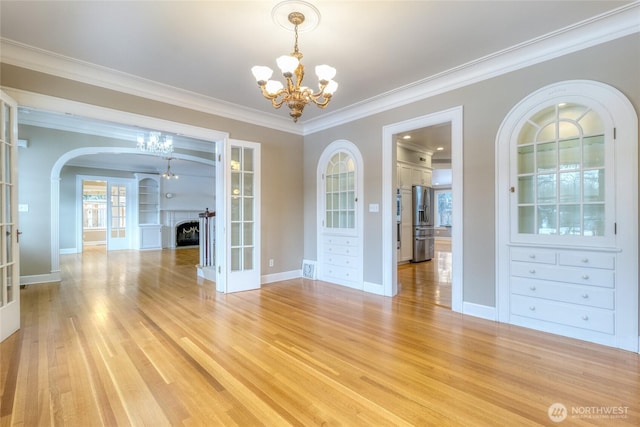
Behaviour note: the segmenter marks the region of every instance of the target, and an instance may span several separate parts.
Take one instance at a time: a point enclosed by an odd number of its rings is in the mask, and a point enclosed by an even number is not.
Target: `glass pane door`
[[[606,156],[612,156],[612,145],[606,146],[604,125],[599,115],[587,106],[571,103],[562,103],[544,108],[529,118],[519,134],[515,149],[517,184],[515,235],[572,236],[582,238],[604,237],[614,232],[605,228],[606,218],[607,194],[613,194],[608,189],[614,181],[607,177],[613,172],[605,167]]]
[[[17,187],[17,104],[3,92],[0,92],[0,229],[0,342],[20,328],[19,259],[18,238]]]
[[[128,215],[128,184],[122,183],[108,182],[108,209],[107,249],[111,250],[130,249],[130,244],[129,231],[130,227]]]
[[[242,141],[230,142],[226,152],[229,160],[225,162],[228,172],[228,211],[227,227],[228,232],[227,277],[222,279],[226,286],[224,292],[234,292],[260,288],[260,277],[259,194],[259,144]]]

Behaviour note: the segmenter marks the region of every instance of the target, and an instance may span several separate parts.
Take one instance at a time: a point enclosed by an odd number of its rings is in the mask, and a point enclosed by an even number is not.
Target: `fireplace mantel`
[[[199,221],[199,211],[193,210],[162,210],[161,214],[163,242],[163,247],[172,249],[177,247],[176,242],[176,228],[179,224],[190,221]]]

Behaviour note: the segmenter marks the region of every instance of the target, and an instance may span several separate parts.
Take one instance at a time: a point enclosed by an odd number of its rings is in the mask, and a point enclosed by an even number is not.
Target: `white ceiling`
[[[293,34],[273,23],[271,12],[277,1],[25,1],[1,0],[0,5],[0,36],[5,43],[75,64],[79,68],[89,65],[118,78],[130,77],[194,94],[221,105],[238,106],[263,114],[287,117],[287,111],[274,111],[269,102],[263,98],[250,72],[252,65],[267,65],[276,70],[275,58],[293,50]],[[300,34],[299,45],[307,70],[305,84],[316,86],[313,67],[324,62],[338,69],[336,79],[340,86],[326,111],[308,105],[299,123],[349,109],[398,90],[429,79],[632,2],[607,0],[536,1],[345,1],[314,0],[310,2],[320,11],[321,19],[316,29]]]

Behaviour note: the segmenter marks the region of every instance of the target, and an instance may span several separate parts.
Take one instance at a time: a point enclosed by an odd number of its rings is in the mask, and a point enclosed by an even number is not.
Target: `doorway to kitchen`
[[[396,144],[397,186],[397,263],[398,297],[411,296],[415,299],[447,308],[451,308],[451,279],[452,253],[451,248],[452,212],[452,178],[451,121],[406,131],[392,135]]]
[[[402,136],[412,131],[433,128],[449,134],[451,151],[450,159],[451,191],[450,199],[451,207],[449,227],[438,227],[448,231],[449,236],[438,236],[439,240],[449,239],[450,251],[442,244],[441,252],[451,259],[450,268],[451,310],[459,312],[463,312],[462,289],[463,276],[462,265],[463,243],[462,238],[463,184],[462,155],[462,107],[455,107],[450,109],[386,126],[383,129],[383,217],[383,258],[391,261],[383,263],[383,287],[384,295],[395,296],[401,288],[399,284],[398,263],[399,259],[398,234],[401,228],[398,224],[397,197],[399,188],[408,186],[402,182],[403,178],[410,177],[410,184],[416,177],[417,171],[399,170],[398,165],[403,159],[398,157],[398,138],[403,141]],[[435,168],[425,160],[424,166],[420,172],[420,178],[433,185],[437,182],[433,175]],[[434,226],[434,244],[436,229]],[[405,241],[407,236],[405,231]]]

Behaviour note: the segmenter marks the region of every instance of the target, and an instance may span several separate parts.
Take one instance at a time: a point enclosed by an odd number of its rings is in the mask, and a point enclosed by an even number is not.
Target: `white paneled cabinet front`
[[[330,235],[323,235],[324,274],[325,279],[349,287],[362,289],[362,263],[359,249],[361,244],[360,239],[356,236]]]
[[[600,335],[598,341],[607,342],[611,340],[615,327],[615,253],[577,250],[543,249],[536,247],[512,247],[511,252],[511,291],[510,300],[512,322],[524,326],[530,326],[533,321],[538,328],[549,331],[570,331],[572,336],[579,337],[586,334]]]

